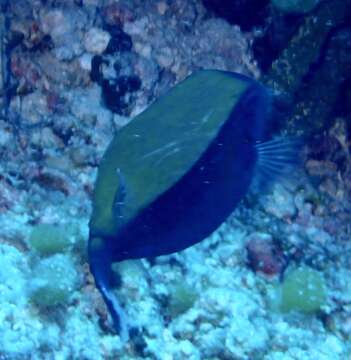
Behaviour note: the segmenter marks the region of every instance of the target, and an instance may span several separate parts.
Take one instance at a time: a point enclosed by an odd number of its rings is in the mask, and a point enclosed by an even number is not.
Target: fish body
[[[119,312],[111,299],[109,280],[111,263],[119,261],[158,256],[177,252],[201,241],[217,229],[226,219],[247,192],[255,175],[260,155],[266,152],[257,146],[269,138],[271,106],[269,91],[256,81],[240,74],[213,70],[202,70],[192,75],[173,88],[117,133],[102,159],[95,188],[92,217],[90,223],[89,257],[92,272],[116,323],[116,327],[121,328]],[[277,163],[272,163],[263,156],[266,160],[264,164],[277,167]]]

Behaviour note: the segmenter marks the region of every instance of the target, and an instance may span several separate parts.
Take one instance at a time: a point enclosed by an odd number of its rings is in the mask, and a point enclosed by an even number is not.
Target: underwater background
[[[351,359],[351,25],[351,0],[345,0],[202,0],[34,0],[0,1],[0,359],[135,359],[316,360]],[[127,260],[114,265],[114,292],[133,326],[128,343],[123,341],[116,332],[105,304],[90,272],[88,256],[89,223],[93,207],[93,192],[99,164],[112,137],[169,89],[198,69],[215,69],[236,72],[258,80],[272,93],[275,118],[273,135],[303,138],[302,164],[262,190],[252,189],[218,230],[203,241],[183,251],[150,259]]]

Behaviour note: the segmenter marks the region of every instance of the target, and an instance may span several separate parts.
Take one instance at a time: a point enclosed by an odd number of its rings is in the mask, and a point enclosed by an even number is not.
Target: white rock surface
[[[84,41],[84,46],[86,51],[95,54],[101,54],[106,48],[109,42],[111,37],[109,33],[98,28],[93,27],[85,34]]]

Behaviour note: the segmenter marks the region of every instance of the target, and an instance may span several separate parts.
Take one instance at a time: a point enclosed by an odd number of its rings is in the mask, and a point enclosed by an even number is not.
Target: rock
[[[332,125],[330,114],[335,112],[336,107],[342,98],[339,90],[346,84],[345,79],[350,78],[350,42],[351,33],[344,24],[348,23],[350,0],[335,0],[331,11],[329,2],[321,1],[312,13],[305,15],[303,22],[297,30],[289,43],[284,49],[278,59],[274,61],[264,81],[268,86],[289,94],[293,94],[291,101],[293,105],[286,123],[287,130],[296,133],[300,131],[307,137],[311,134],[316,134],[321,132]],[[304,6],[311,1],[297,1]]]
[[[78,279],[78,275],[73,262],[70,257],[62,254],[57,254],[40,261],[33,270],[33,279],[31,279],[30,288],[30,298],[36,305],[44,307],[67,303],[70,299],[77,285]]]
[[[82,69],[89,72],[92,70],[92,61],[93,57],[91,54],[85,53],[79,58],[79,64]]]
[[[37,124],[42,123],[42,119],[46,116],[48,110],[47,107],[47,101],[44,94],[39,91],[36,91],[23,97],[21,117],[26,119],[27,123],[32,125],[33,124]],[[31,139],[34,140],[40,142],[40,139]]]
[[[272,193],[267,195],[260,198],[260,202],[266,212],[280,219],[290,218],[296,214],[296,209],[294,199],[292,194],[288,191],[280,183],[276,183],[274,187]]]
[[[45,189],[47,192],[52,191],[56,192],[60,192],[67,196],[72,195],[76,190],[71,183],[69,177],[62,171],[52,168],[47,168],[39,169],[39,173],[33,177],[32,181],[38,184],[41,189]],[[54,163],[54,159],[50,158],[46,161],[50,164],[50,163]]]
[[[263,30],[259,32],[259,35],[254,37],[252,48],[255,60],[257,61],[264,73],[269,69],[272,64],[272,62],[276,60],[294,35],[296,31],[303,21],[303,16],[285,16],[283,13],[279,15],[271,16],[267,22],[268,23]]]
[[[84,46],[87,52],[94,54],[99,54],[103,53],[107,46],[111,38],[110,34],[109,33],[98,28],[93,27],[85,34],[84,41]]]
[[[52,51],[59,60],[71,60],[82,53],[82,49],[81,28],[86,24],[86,18],[83,12],[77,11],[63,11],[59,9],[56,9],[45,12],[43,11],[41,15],[41,29],[44,34],[49,34],[55,47]]]
[[[51,127],[47,126],[40,128],[40,131],[33,131],[31,138],[32,144],[41,147],[46,150],[47,154],[49,151],[49,149],[60,149],[64,148],[64,144],[60,138],[54,133]]]
[[[253,233],[247,238],[247,242],[246,246],[249,266],[255,271],[259,271],[267,275],[272,275],[281,274],[284,270],[286,263],[283,253],[279,246],[274,242],[270,234],[260,233]]]
[[[168,6],[166,2],[165,2],[162,1],[157,3],[157,10],[159,14],[163,16],[166,12],[168,8]]]
[[[0,276],[1,283],[0,287],[1,293],[0,302],[1,314],[0,312],[1,322],[1,329],[0,346],[3,359],[16,358],[26,358],[31,353],[36,353],[38,350],[38,345],[43,337],[42,332],[43,327],[38,317],[34,316],[29,306],[26,292],[26,288],[30,274],[27,258],[24,253],[11,246],[4,244],[0,244],[0,255],[1,259]]]
[[[104,21],[108,24],[111,25],[121,25],[134,19],[133,10],[129,4],[128,6],[128,2],[124,1],[119,1],[121,2],[115,2],[103,8]]]
[[[337,169],[337,165],[334,163],[328,160],[322,161],[311,159],[309,160],[308,160],[306,164],[306,168],[310,176],[317,176],[321,177],[334,175]]]
[[[11,70],[13,75],[17,78],[19,83],[17,89],[16,88],[17,93],[24,94],[31,92],[39,86],[40,81],[42,77],[42,73],[37,65],[33,63],[32,59],[16,54],[14,54],[11,59]]]
[[[171,67],[174,62],[174,51],[170,48],[165,47],[167,48],[157,49],[156,48],[155,54],[155,58],[158,64],[161,68],[167,68]]]
[[[69,20],[62,10],[54,9],[42,14],[41,21],[41,26],[42,30],[45,34],[49,34],[53,39],[54,41],[61,36],[66,33],[70,30],[70,25]]]
[[[45,75],[47,83],[49,83],[50,88],[57,86],[59,90],[64,86],[73,87],[80,86],[84,85],[87,81],[87,75],[86,71],[82,70],[79,61],[62,61],[57,57],[58,52],[47,52],[42,55],[38,61],[38,63],[41,69],[45,69]]]
[[[333,240],[329,233],[328,233],[322,229],[316,228],[318,227],[310,226],[312,227],[307,227],[305,230],[305,234],[309,242],[320,245],[324,247],[326,247],[332,244]]]
[[[13,137],[12,130],[13,130],[10,125],[6,122],[2,120],[0,120],[0,147],[4,147],[9,146],[10,142],[13,141]]]

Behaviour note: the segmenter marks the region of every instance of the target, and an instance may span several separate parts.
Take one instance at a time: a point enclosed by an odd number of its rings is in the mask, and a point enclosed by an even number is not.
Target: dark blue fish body
[[[138,216],[121,229],[116,239],[108,242],[112,245],[111,251],[115,256],[117,261],[134,258],[153,257],[168,254],[182,250],[204,239],[217,229],[230,214],[247,191],[253,177],[257,155],[255,145],[257,138],[257,127],[261,127],[260,122],[265,120],[263,115],[267,109],[261,107],[260,101],[266,102],[266,90],[262,87],[255,84],[241,100],[208,148],[190,170],[146,208],[141,211]]]
[[[266,141],[270,125],[270,97],[268,91],[257,82],[239,74],[216,71],[200,71],[177,86],[132,122],[133,126],[117,135],[106,154],[100,168],[96,187],[93,216],[90,225],[90,236],[89,253],[91,268],[97,283],[105,298],[117,326],[121,328],[120,311],[111,296],[108,280],[112,262],[149,257],[154,257],[179,251],[199,242],[216,230],[226,219],[247,192],[260,164],[268,172],[277,172],[290,155],[291,149],[278,151],[279,157],[274,157],[279,146],[275,143],[267,149],[256,145]]]

